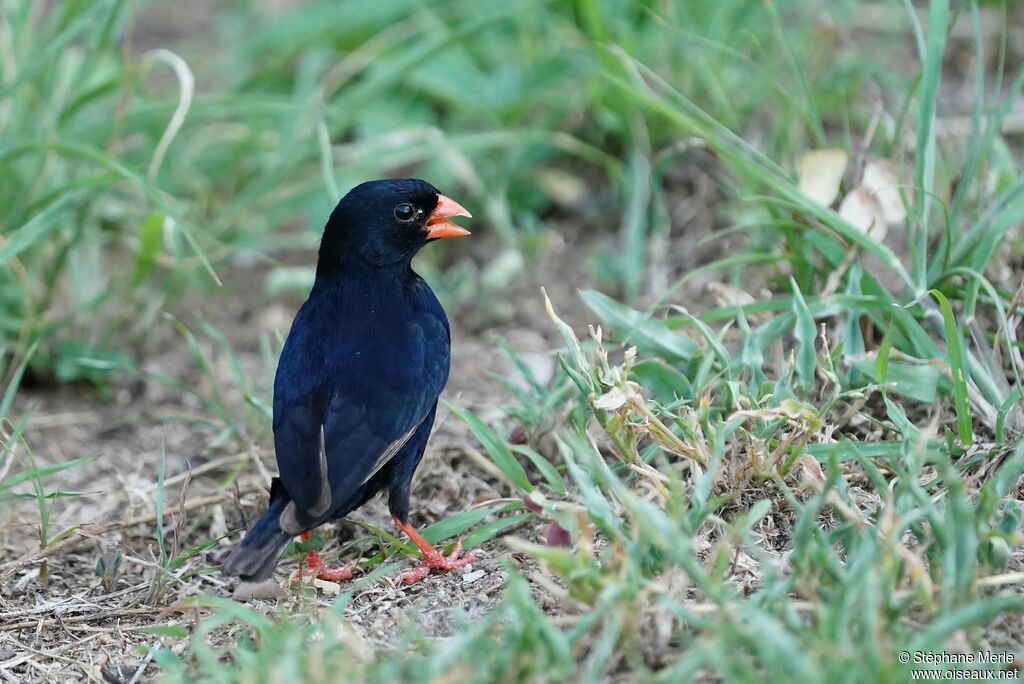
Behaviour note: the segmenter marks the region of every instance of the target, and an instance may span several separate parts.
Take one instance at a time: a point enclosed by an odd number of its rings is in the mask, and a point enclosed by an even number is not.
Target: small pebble
[[[244,582],[240,582],[232,594],[232,598],[239,601],[247,601],[253,599],[273,599],[285,597],[286,593],[277,582],[272,579],[268,579],[258,583]]]
[[[325,594],[335,596],[340,595],[340,584],[324,580],[318,578],[314,578],[313,581],[314,586]]]
[[[464,574],[462,578],[464,584],[472,583],[480,579],[486,575],[486,571],[482,569],[478,569],[478,570]]]

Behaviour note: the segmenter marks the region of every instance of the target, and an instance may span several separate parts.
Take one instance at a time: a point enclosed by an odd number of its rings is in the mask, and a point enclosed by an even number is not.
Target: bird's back
[[[448,319],[431,289],[410,270],[404,279],[342,282],[315,289],[296,317],[282,353],[275,381],[274,412],[275,447],[283,488],[297,505],[301,524],[310,524],[333,517],[340,507],[356,495],[372,475],[387,464],[430,412],[447,380],[450,360]]]

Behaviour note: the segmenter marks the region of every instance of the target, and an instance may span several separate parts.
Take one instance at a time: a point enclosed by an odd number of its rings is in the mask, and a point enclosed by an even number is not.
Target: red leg
[[[402,573],[401,580],[407,584],[412,584],[420,581],[430,574],[431,570],[449,571],[468,564],[474,562],[475,558],[473,551],[460,558],[462,551],[461,539],[457,541],[451,554],[445,556],[424,539],[414,527],[401,521],[393,515],[393,520],[396,526],[407,535],[410,539],[421,551],[423,555],[423,560],[421,564],[411,570]]]
[[[336,582],[351,579],[357,562],[351,561],[343,566],[335,568],[325,567],[318,551],[312,550],[307,553],[304,563],[306,567],[301,567],[292,572],[289,580],[293,580],[314,576],[319,579]],[[308,530],[300,534],[300,540],[305,542],[312,536]]]

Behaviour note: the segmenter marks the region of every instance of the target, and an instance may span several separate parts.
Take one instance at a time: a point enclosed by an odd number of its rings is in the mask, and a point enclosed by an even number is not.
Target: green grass
[[[153,632],[189,643],[184,655],[160,648],[154,656],[169,681],[335,681],[340,671],[352,680],[599,681],[610,676],[671,683],[709,676],[731,681],[905,681],[899,650],[939,652],[963,642],[976,651],[986,630],[1001,616],[1019,622],[1024,606],[1018,578],[1021,545],[1022,389],[1014,278],[1006,281],[1007,245],[1024,219],[1024,182],[1001,123],[1024,87],[1024,71],[1007,64],[1004,35],[993,74],[978,58],[966,139],[942,135],[941,120],[957,90],[948,73],[951,52],[987,55],[980,13],[1018,10],[932,0],[919,16],[908,3],[878,3],[901,23],[898,41],[859,25],[859,2],[732,0],[714,3],[543,2],[309,3],[267,22],[250,2],[220,7],[204,36],[177,48],[126,59],[120,40],[134,20],[127,2],[67,2],[45,15],[29,3],[5,0],[0,45],[0,202],[0,361],[9,381],[0,413],[6,415],[25,371],[102,386],[111,373],[135,373],[136,344],[154,322],[173,327],[210,389],[178,388],[198,398],[218,440],[265,441],[269,387],[246,375],[223,331],[201,318],[165,321],[159,314],[183,295],[216,288],[216,273],[240,258],[261,258],[272,295],[309,286],[311,271],[278,265],[277,254],[314,245],[321,218],[344,188],[366,177],[412,169],[443,187],[460,187],[501,246],[492,260],[471,260],[464,254],[426,255],[422,267],[449,305],[501,312],[504,286],[548,248],[550,218],[594,233],[591,277],[602,288],[579,293],[596,326],[583,338],[557,315],[569,302],[538,301],[562,340],[556,376],[543,384],[506,344],[523,382],[504,380],[511,402],[496,425],[450,404],[503,475],[503,495],[529,498],[533,513],[516,504],[459,513],[424,531],[436,543],[467,532],[467,545],[481,544],[515,525],[557,523],[573,535],[571,549],[508,539],[509,546],[544,563],[561,615],[550,616],[513,565],[503,600],[480,620],[457,616],[453,637],[430,639],[410,618],[388,648],[371,648],[345,623],[346,593],[330,609],[265,612],[210,596],[195,600],[210,615],[191,631],[171,619]],[[907,218],[905,231],[865,232],[845,214],[802,195],[795,172],[805,152],[831,147],[893,162]],[[709,157],[723,198],[713,215],[744,246],[656,290],[648,274],[668,268],[666,245],[691,239],[670,225],[674,163],[699,147]],[[48,539],[46,469],[29,460],[0,489],[39,500],[42,544]],[[736,296],[715,308],[683,309],[678,293],[694,279],[715,274]],[[196,551],[169,546],[160,525],[156,600]],[[382,550],[364,561],[368,583],[405,544],[381,530],[369,530]],[[29,419],[11,416],[0,472]],[[228,359],[229,378],[217,377],[208,349]],[[268,370],[281,341],[261,341]],[[973,36],[973,46],[949,35],[952,22]],[[297,216],[306,224],[302,232],[277,229]],[[509,443],[516,426],[530,438],[527,444]],[[852,171],[839,194],[857,189]]]
[[[7,420],[0,421],[0,504],[5,504],[17,499],[35,500],[38,513],[38,540],[40,549],[57,542],[75,530],[77,525],[59,532],[55,535],[51,534],[50,519],[54,501],[62,498],[78,496],[84,493],[76,491],[49,490],[44,479],[68,469],[83,466],[93,461],[94,457],[88,456],[48,465],[40,465],[23,435],[30,416],[26,416],[20,423],[15,424]],[[41,574],[45,577],[45,563]]]

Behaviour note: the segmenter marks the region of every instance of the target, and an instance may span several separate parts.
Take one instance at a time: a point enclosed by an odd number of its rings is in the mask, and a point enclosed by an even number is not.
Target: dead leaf
[[[314,577],[313,582],[314,587],[318,589],[326,595],[336,596],[340,594],[340,584],[333,582],[319,579]]]
[[[707,291],[714,296],[718,305],[722,307],[743,306],[754,304],[756,300],[754,296],[743,290],[730,284],[719,282],[709,282],[706,287]]]
[[[543,503],[544,499],[543,495],[538,492],[535,492],[522,497],[522,500],[527,509],[528,509],[534,513],[539,515],[543,513]]]
[[[843,150],[835,148],[814,150],[804,155],[800,162],[799,177],[799,190],[809,199],[822,206],[827,207],[832,205],[839,193],[839,188],[849,160],[848,154]]]
[[[861,185],[878,202],[886,223],[890,226],[904,221],[906,217],[906,209],[899,191],[900,181],[898,176],[893,168],[892,162],[885,160],[869,160],[864,168]]]
[[[568,208],[578,207],[587,200],[588,192],[586,184],[578,175],[551,168],[544,168],[535,173],[535,178],[538,186],[547,193],[552,200],[563,207]]]
[[[800,467],[804,484],[818,490],[825,482],[825,475],[818,460],[809,455],[805,454],[797,458],[797,463]]]
[[[556,521],[552,521],[549,526],[546,533],[546,542],[548,546],[559,547],[572,547],[572,539],[570,533]]]
[[[213,538],[224,537],[228,534],[228,530],[225,516],[223,508],[219,503],[212,507],[211,520],[209,530],[209,535]]]
[[[888,226],[880,201],[865,188],[861,186],[845,196],[840,204],[839,215],[856,228],[875,239],[880,240],[885,236]]]
[[[593,406],[598,409],[609,411],[616,411],[624,405],[628,399],[627,393],[620,387],[612,387],[609,391],[593,400]]]
[[[604,394],[592,400],[593,406],[598,409],[608,411],[615,411],[621,408],[630,400],[635,398],[642,401],[639,385],[633,382],[627,382],[620,386],[614,386]]]

